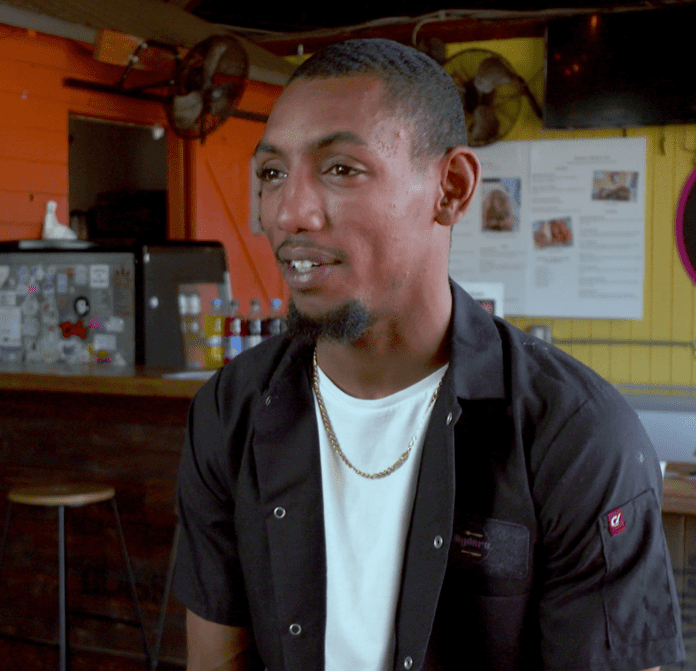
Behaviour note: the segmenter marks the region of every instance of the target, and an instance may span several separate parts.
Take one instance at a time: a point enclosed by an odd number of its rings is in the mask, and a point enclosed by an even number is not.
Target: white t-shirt
[[[425,432],[432,408],[431,399],[446,370],[447,365],[418,383],[385,398],[374,400],[359,399],[345,394],[319,369],[320,389],[329,419],[341,450],[355,467],[366,473],[375,473],[390,467],[406,449],[414,434],[417,439],[406,462],[388,476],[378,479],[366,479],[348,468],[331,447],[315,398],[321,457],[327,563],[327,616],[325,641],[326,669],[333,671],[384,671],[392,667],[394,650],[394,619],[400,584],[403,555],[412,509]]]

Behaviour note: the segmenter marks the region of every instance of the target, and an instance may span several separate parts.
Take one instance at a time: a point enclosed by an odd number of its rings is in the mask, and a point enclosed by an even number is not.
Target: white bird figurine
[[[57,207],[57,203],[51,200],[46,203],[46,212],[44,218],[42,236],[43,239],[55,239],[72,240],[77,238],[77,234],[70,228],[61,224],[58,220],[55,214]]]

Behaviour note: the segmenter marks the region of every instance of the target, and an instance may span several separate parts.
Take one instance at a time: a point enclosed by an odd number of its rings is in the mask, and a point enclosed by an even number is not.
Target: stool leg
[[[59,556],[59,646],[60,662],[59,667],[61,671],[67,671],[67,618],[66,595],[66,558],[65,535],[65,506],[58,506]]]
[[[6,543],[7,535],[9,527],[10,516],[12,505],[12,501],[8,500],[5,523],[3,531],[2,540],[0,544],[0,566],[3,560]]]
[[[146,635],[143,617],[137,593],[135,581],[130,562],[121,525],[118,511],[115,499],[111,499],[113,509],[114,513],[122,551],[130,583],[132,595],[141,630],[143,646],[145,654],[147,668],[149,669],[151,665],[151,658],[149,646]]]
[[[162,603],[159,617],[152,659],[151,671],[155,671],[157,667],[161,643],[165,624],[167,607],[176,563],[178,544],[180,533],[180,527],[177,521],[174,533],[172,548],[170,554],[169,564],[165,584]]]

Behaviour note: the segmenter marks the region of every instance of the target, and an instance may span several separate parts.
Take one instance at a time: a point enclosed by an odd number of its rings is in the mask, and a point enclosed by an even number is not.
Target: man
[[[355,40],[332,46],[303,63],[275,105],[255,156],[261,184],[261,222],[293,296],[288,338],[275,338],[237,357],[202,388],[192,403],[186,448],[180,471],[178,507],[182,531],[175,591],[187,609],[189,669],[347,670],[426,669],[591,669],[636,671],[683,658],[678,607],[660,519],[661,477],[655,454],[637,419],[613,387],[570,357],[485,312],[447,276],[450,230],[469,207],[479,180],[479,163],[468,147],[460,99],[446,72],[418,51],[384,40]]]

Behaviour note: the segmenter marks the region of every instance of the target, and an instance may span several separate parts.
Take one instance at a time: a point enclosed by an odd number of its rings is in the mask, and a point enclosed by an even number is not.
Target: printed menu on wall
[[[502,282],[505,288],[505,315],[586,318],[641,319],[643,310],[645,199],[645,138],[604,138],[587,140],[559,140],[501,143],[475,150],[482,165],[482,183],[467,214],[454,226],[450,256],[450,275],[459,282]]]

